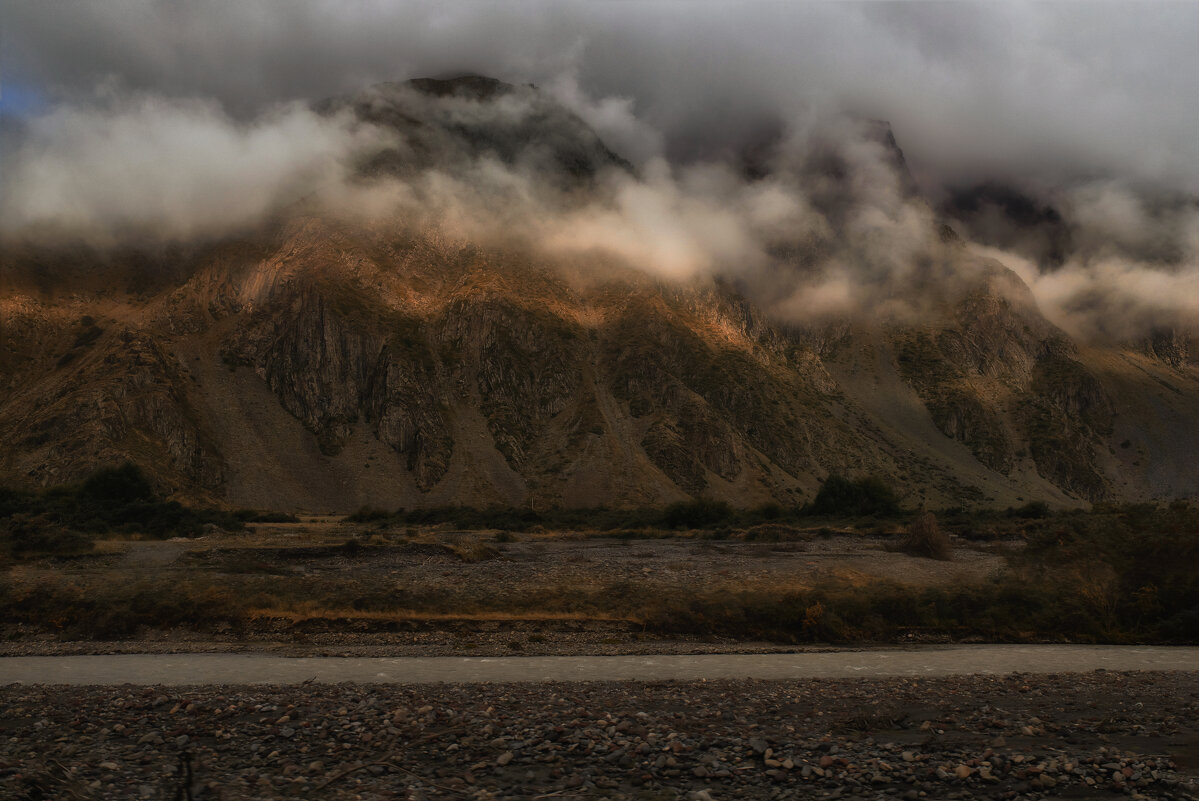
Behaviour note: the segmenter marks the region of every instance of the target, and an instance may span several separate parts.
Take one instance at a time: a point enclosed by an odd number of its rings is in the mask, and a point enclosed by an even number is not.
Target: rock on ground
[[[10,686],[0,689],[0,798],[173,799],[192,799],[593,798],[630,799],[834,798],[849,799],[992,798],[996,799],[1103,798],[1195,799],[1199,794],[1199,672],[1092,674],[866,680],[551,683],[397,686],[384,685],[212,686],[190,688]]]

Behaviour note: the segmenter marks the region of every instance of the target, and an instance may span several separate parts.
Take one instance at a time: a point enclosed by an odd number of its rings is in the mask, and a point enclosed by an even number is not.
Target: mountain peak
[[[433,165],[446,169],[489,157],[525,169],[554,184],[568,189],[589,183],[605,168],[632,171],[631,165],[611,150],[584,120],[549,94],[530,84],[516,85],[486,76],[468,74],[445,78],[418,78],[402,82],[381,83],[352,96],[328,100],[317,107],[324,114],[350,109],[360,121],[397,132],[406,148],[386,148],[367,161],[366,171],[403,175]],[[475,101],[468,110],[458,106],[453,100]]]
[[[435,97],[459,96],[477,100],[491,100],[514,92],[517,87],[494,78],[470,73],[466,73],[442,78],[425,77],[406,80],[403,85],[411,88],[423,94]]]

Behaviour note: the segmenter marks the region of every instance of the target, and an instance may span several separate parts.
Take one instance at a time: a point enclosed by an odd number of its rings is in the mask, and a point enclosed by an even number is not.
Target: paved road
[[[1199,670],[1199,648],[1052,645],[1044,646],[977,645],[879,649],[810,651],[791,654],[528,657],[340,658],[336,657],[296,658],[246,654],[110,655],[0,658],[0,683],[184,685],[191,684],[286,684],[314,680],[318,682],[398,683],[641,680],[690,680],[736,678],[781,679],[986,674],[1148,670]]]

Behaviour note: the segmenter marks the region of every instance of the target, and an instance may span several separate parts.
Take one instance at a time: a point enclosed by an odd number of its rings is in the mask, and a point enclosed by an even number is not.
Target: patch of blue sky
[[[11,115],[21,117],[26,117],[34,115],[45,109],[50,104],[45,95],[34,86],[9,79],[0,79],[0,115]]]

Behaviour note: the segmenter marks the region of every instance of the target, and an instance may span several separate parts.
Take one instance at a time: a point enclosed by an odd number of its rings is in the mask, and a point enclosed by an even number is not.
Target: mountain
[[[253,229],[214,241],[120,248],[6,244],[0,276],[0,481],[38,487],[79,478],[99,466],[132,459],[176,497],[282,510],[349,511],[367,503],[390,508],[442,505],[647,505],[703,496],[743,505],[808,501],[828,474],[883,476],[909,504],[1006,506],[1036,500],[1062,505],[1192,494],[1199,481],[1199,363],[1186,335],[1166,329],[1119,348],[1078,344],[1043,318],[1026,286],[1000,263],[978,257],[946,228],[934,263],[910,278],[920,315],[787,319],[768,313],[753,287],[720,277],[669,281],[591,253],[563,259],[500,237],[473,237],[418,217],[359,220],[326,214],[301,202]],[[536,89],[473,76],[385,85],[317,107],[391,130],[400,144],[379,148],[357,163],[357,181],[409,178],[435,164],[449,176],[487,159],[515,167],[566,206],[610,191],[604,175],[636,175],[581,119]],[[870,123],[900,175],[904,198],[915,191],[889,126]],[[839,168],[823,156],[804,168],[835,186]]]

